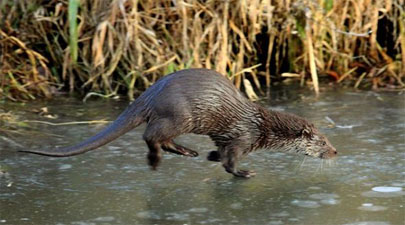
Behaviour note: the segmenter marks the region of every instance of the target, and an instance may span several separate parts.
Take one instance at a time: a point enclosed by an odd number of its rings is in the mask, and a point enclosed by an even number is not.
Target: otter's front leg
[[[237,161],[248,151],[243,151],[244,149],[237,146],[227,146],[224,148],[219,150],[221,162],[223,163],[223,166],[228,173],[232,173],[234,176],[238,177],[249,178],[254,176],[257,174],[253,171],[245,170],[238,170],[237,167]]]

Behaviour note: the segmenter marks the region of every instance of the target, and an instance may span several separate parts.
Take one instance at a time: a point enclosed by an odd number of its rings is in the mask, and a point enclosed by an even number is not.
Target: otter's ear
[[[310,127],[306,126],[301,130],[301,135],[306,138],[309,139],[311,139],[313,137],[313,133]]]

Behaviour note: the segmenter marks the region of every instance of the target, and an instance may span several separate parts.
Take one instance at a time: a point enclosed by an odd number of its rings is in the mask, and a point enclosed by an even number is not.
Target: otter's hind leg
[[[161,147],[159,143],[151,141],[145,140],[148,146],[149,150],[147,157],[148,163],[154,171],[158,167],[161,161],[162,156],[161,153]]]
[[[168,133],[166,128],[168,123],[167,124],[167,120],[156,120],[154,121],[149,123],[146,128],[143,137],[148,146],[149,150],[147,157],[148,163],[152,168],[154,171],[158,167],[161,161],[162,156],[161,152],[162,148],[162,143],[164,143],[164,141],[169,140],[174,137],[172,137],[168,136]]]
[[[152,169],[156,169],[160,163],[161,159],[161,150],[170,151],[180,154],[187,154],[190,156],[196,156],[199,154],[196,152],[176,144],[171,140],[173,139],[186,131],[173,124],[173,119],[165,118],[161,118],[156,120],[151,121],[147,126],[143,137],[149,148],[148,158],[148,162]]]
[[[187,148],[178,144],[177,144],[171,140],[171,141],[168,142],[162,145],[162,149],[165,151],[181,155],[186,156],[192,157],[196,157],[199,155],[198,152],[195,151]]]

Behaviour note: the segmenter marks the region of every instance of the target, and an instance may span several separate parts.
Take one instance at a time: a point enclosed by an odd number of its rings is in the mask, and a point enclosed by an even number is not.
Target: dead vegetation
[[[165,0],[160,1],[140,0],[68,0],[62,1],[23,0],[19,1],[1,1],[0,9],[0,94],[11,100],[33,99],[38,96],[50,97],[59,90],[80,91],[84,94],[110,96],[124,93],[132,99],[136,90],[143,90],[155,82],[160,76],[183,68],[196,67],[212,68],[230,77],[237,87],[241,88],[254,98],[253,90],[259,90],[275,81],[286,79],[300,79],[302,84],[309,83],[317,93],[321,81],[350,84],[356,87],[380,89],[403,89],[405,73],[405,23],[404,0],[374,0],[344,1],[322,0],[314,1],[304,0],[282,1],[254,0],[229,1]]]

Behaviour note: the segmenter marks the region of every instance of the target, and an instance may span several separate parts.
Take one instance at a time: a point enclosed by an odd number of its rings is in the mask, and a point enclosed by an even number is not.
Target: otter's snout
[[[320,155],[320,158],[326,159],[330,159],[336,157],[337,157],[338,152],[337,151],[337,150],[333,148],[334,149],[331,149],[325,152]]]

